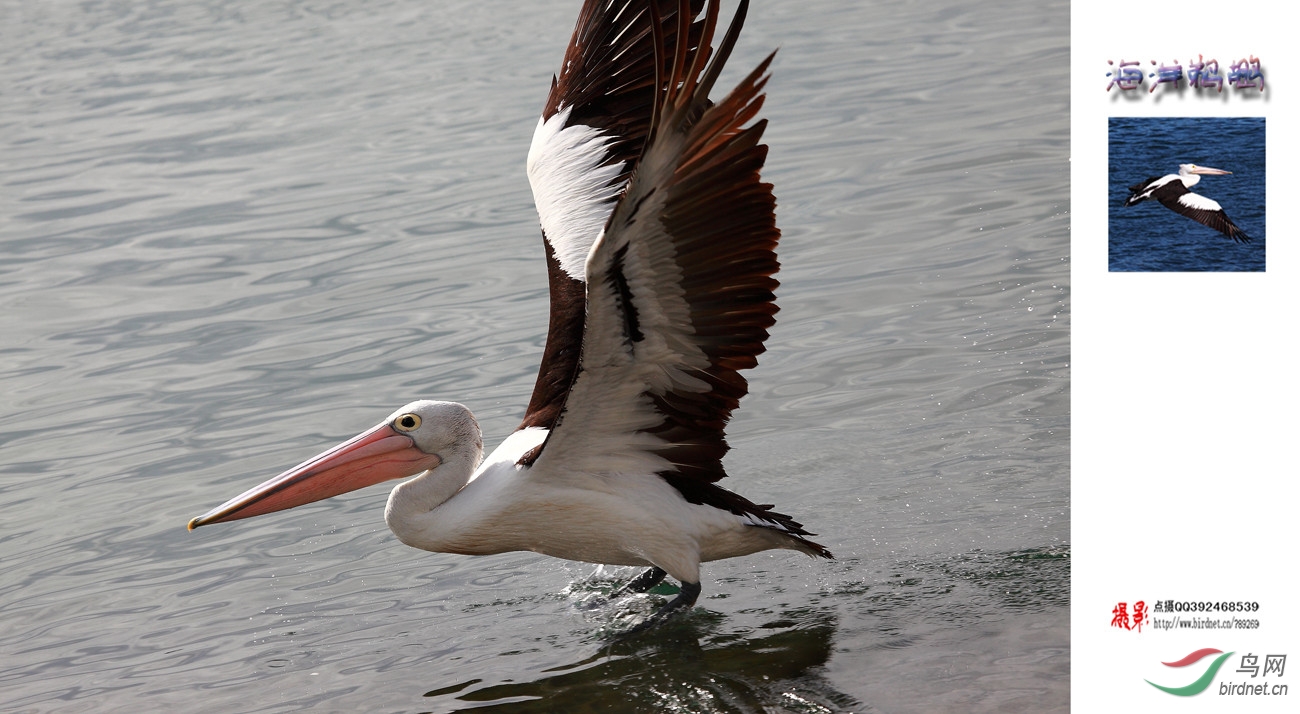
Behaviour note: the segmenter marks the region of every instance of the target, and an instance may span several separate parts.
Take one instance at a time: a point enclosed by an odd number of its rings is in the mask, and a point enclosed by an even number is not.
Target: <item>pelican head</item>
[[[469,450],[475,463],[482,447],[477,424],[465,406],[450,402],[418,401],[405,406],[371,429],[325,452],[234,498],[188,523],[190,531],[199,526],[251,517],[295,507],[345,493],[385,481],[413,476],[438,467],[454,451]]]
[[[1190,164],[1181,164],[1179,174],[1184,177],[1195,174],[1200,175],[1224,175],[1231,174],[1232,172],[1215,168],[1201,166],[1188,163]]]

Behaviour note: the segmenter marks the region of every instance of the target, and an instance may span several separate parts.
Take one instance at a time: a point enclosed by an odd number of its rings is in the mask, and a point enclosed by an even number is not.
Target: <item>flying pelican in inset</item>
[[[1178,174],[1171,174],[1160,177],[1155,177],[1129,187],[1130,194],[1123,204],[1127,207],[1153,198],[1169,209],[1216,230],[1239,242],[1251,242],[1249,236],[1232,222],[1218,202],[1188,190],[1200,181],[1200,175],[1229,175],[1229,171],[1190,164],[1181,164]]]

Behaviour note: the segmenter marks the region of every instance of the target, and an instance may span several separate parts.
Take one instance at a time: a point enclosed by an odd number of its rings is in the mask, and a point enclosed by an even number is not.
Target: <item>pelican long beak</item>
[[[1232,172],[1215,168],[1199,166],[1194,166],[1191,171],[1192,173],[1204,175],[1227,175],[1232,173]]]
[[[189,530],[205,525],[246,518],[291,508],[356,490],[388,480],[407,477],[438,466],[441,460],[438,456],[421,452],[410,437],[397,432],[389,423],[383,423],[243,493],[188,523]]]

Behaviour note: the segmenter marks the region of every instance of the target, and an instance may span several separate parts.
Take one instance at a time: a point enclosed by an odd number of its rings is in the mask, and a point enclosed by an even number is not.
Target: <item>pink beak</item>
[[[441,461],[437,455],[427,454],[417,448],[411,438],[394,430],[390,424],[383,423],[243,493],[188,523],[189,530],[205,525],[246,518],[291,508],[356,490],[385,481],[411,476],[438,466]]]

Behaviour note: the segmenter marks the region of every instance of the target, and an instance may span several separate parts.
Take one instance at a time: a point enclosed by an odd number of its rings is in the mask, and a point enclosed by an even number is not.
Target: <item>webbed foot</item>
[[[648,618],[619,635],[617,639],[622,639],[645,631],[657,625],[680,611],[685,611],[694,605],[701,593],[701,585],[698,581],[694,583],[682,583],[679,594]]]

